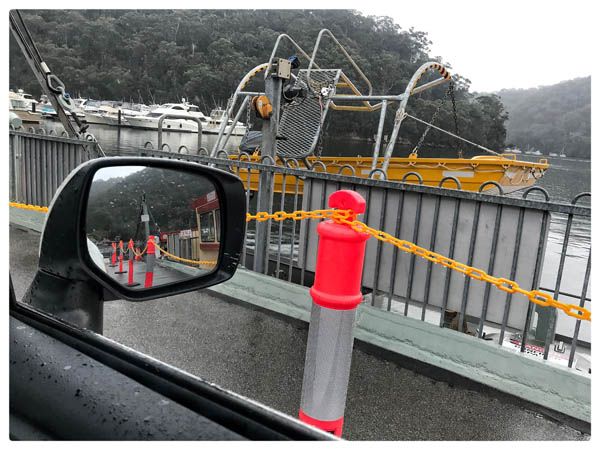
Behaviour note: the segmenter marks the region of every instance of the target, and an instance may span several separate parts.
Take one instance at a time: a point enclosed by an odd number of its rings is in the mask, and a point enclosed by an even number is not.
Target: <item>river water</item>
[[[537,185],[547,190],[551,201],[569,203],[577,194],[591,191],[591,161],[568,158],[546,157],[549,161],[551,167]],[[590,219],[574,217],[565,258],[564,272],[560,286],[560,291],[580,296],[582,289],[591,240],[591,232]],[[157,148],[158,137],[157,132],[100,125],[91,125],[88,131],[93,134],[108,154],[116,155],[151,144],[152,148]],[[560,214],[553,214],[551,222],[541,283],[543,287],[554,291],[567,221],[567,217]],[[323,141],[324,156],[367,156],[371,154],[373,143],[348,139],[329,137]],[[163,135],[163,142],[167,144],[171,151],[177,151],[182,145],[191,150],[198,148],[198,134],[165,131]],[[572,336],[575,321],[561,313],[558,320],[557,333]],[[280,247],[286,255],[291,249],[291,228],[285,225],[282,245],[274,241],[271,248],[276,251]],[[452,150],[435,151],[424,148],[420,152],[421,156],[451,157],[456,156],[456,152]],[[215,143],[216,135],[202,135],[201,145],[210,150]],[[579,339],[590,342],[590,331],[589,322],[584,322]],[[225,150],[231,151],[237,148],[242,137],[232,136]],[[394,150],[394,156],[408,156],[413,146],[405,146]],[[48,122],[42,125],[47,129],[54,129],[59,135],[63,128],[58,122]],[[559,299],[568,303],[579,303],[579,299],[560,295]],[[536,161],[540,158],[529,155],[519,155],[519,160]],[[253,231],[250,227],[248,235],[248,247],[253,248]],[[590,206],[590,199],[586,196],[577,203]],[[542,195],[532,192],[528,198],[543,200]],[[470,157],[478,154],[465,148],[465,156]],[[291,208],[294,204],[288,204],[291,198],[286,198],[285,208]],[[587,297],[591,299],[591,282],[587,290]],[[519,191],[510,196],[522,196]],[[586,302],[587,309],[591,306],[590,302]],[[279,205],[274,205],[274,209],[279,209]],[[298,236],[294,238],[296,246]]]

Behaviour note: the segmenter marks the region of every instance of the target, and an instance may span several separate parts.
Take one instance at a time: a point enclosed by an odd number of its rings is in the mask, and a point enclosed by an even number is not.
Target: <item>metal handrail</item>
[[[322,29],[319,33],[313,51],[306,74],[307,78],[307,82],[310,83],[310,74],[313,64],[318,70],[318,67],[315,63],[315,59],[317,54],[321,39],[323,35],[328,34],[332,38],[334,42],[339,48],[350,63],[360,76],[366,83],[368,87],[368,95],[372,95],[372,86],[370,81],[355,62],[342,45],[332,33],[329,29]]]
[[[198,125],[198,149],[202,148],[202,123],[200,118],[196,117],[191,117],[187,115],[175,113],[164,113],[158,120],[158,143],[157,147],[162,150],[162,140],[163,124],[164,120],[168,118],[173,119],[179,119],[190,120],[195,121]]]
[[[269,59],[267,65],[267,69],[265,72],[264,79],[266,80],[273,64],[273,61],[275,57],[276,52],[282,39],[286,38],[305,58],[306,60],[311,61],[311,57],[309,57],[307,53],[287,34],[284,33],[279,35],[277,39]],[[315,67],[320,68],[316,65],[315,63]]]

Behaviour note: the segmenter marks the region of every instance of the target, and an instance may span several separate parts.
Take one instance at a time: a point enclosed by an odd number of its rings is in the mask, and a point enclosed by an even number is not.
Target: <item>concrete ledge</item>
[[[45,223],[46,213],[42,212],[14,207],[9,207],[9,222],[16,226],[36,231],[41,233]]]
[[[591,422],[591,379],[543,361],[523,356],[488,342],[451,330],[361,304],[358,309],[355,333],[357,339],[404,356],[447,370],[498,390],[589,423]],[[215,292],[307,322],[310,316],[311,300],[308,288],[265,276],[240,268],[231,280],[209,289]]]

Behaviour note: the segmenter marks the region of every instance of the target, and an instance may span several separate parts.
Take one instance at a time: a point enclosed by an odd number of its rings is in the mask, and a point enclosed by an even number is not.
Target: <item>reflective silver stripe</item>
[[[301,408],[304,413],[313,418],[325,421],[336,420],[344,416],[344,412],[351,362],[353,342],[353,329],[356,310],[335,310],[322,307],[313,303],[312,308],[307,345],[301,402]]]

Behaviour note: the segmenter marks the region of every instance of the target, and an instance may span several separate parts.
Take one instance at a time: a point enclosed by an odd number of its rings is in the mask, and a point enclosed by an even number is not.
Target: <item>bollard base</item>
[[[128,272],[125,270],[121,271],[116,271],[113,273],[118,274],[123,274]]]
[[[342,417],[338,419],[330,421],[325,421],[316,419],[311,417],[306,414],[300,408],[299,413],[299,419],[303,422],[313,426],[322,430],[333,434],[341,438],[344,418]]]
[[[137,282],[132,282],[134,283],[127,283],[126,286],[131,287],[138,286],[141,284]]]

